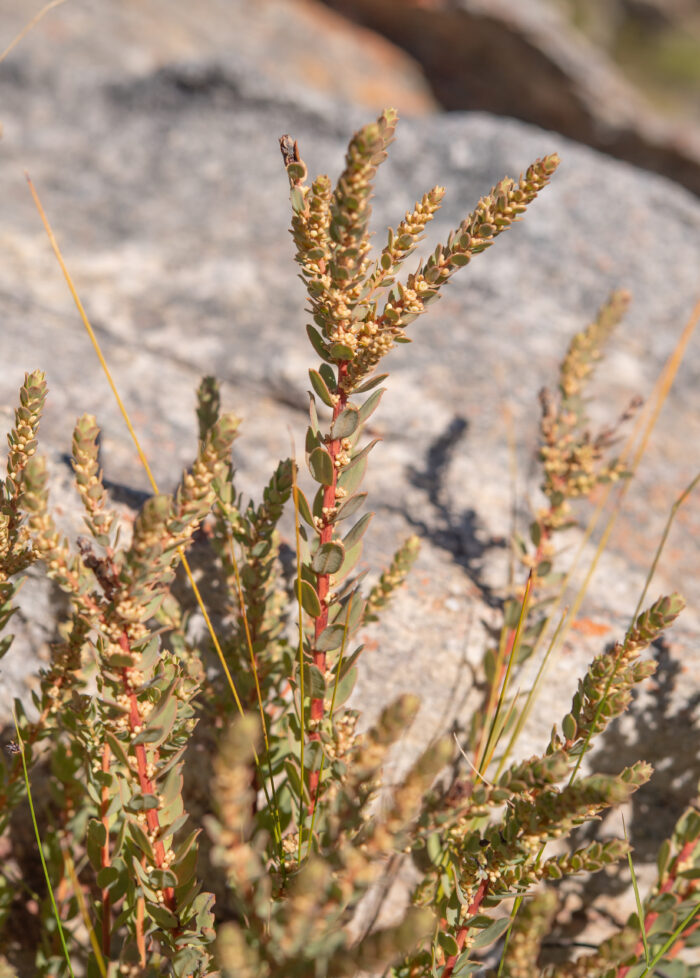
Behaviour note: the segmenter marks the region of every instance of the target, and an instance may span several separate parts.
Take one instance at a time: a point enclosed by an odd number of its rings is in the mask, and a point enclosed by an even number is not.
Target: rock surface
[[[623,77],[605,53],[572,28],[559,11],[543,0],[398,0],[324,0],[331,7],[383,34],[411,54],[420,63],[440,103],[447,109],[482,110],[513,117],[550,128],[611,155],[666,175],[700,194],[700,131],[663,119]]]
[[[163,49],[160,30],[118,33],[120,52],[100,36],[102,22],[122,4],[60,8],[62,20],[45,24],[1,67],[3,140],[0,305],[3,327],[0,396],[8,422],[24,370],[46,368],[51,392],[40,440],[54,462],[61,506],[69,512],[66,463],[73,421],[81,412],[94,412],[102,425],[105,475],[117,488],[144,491],[146,482],[26,191],[23,168],[30,172],[159,482],[169,490],[195,451],[194,391],[202,374],[215,373],[223,383],[224,404],[245,417],[236,455],[240,489],[256,494],[293,437],[302,451],[308,367],[315,365],[305,338],[304,296],[292,261],[287,184],[276,141],[283,131],[296,137],[311,172],[338,173],[348,137],[369,118],[365,111],[298,87],[281,90],[265,71],[266,58],[242,57],[223,13],[199,46]],[[405,738],[405,756],[468,709],[473,667],[480,661],[484,619],[494,615],[485,597],[504,583],[513,500],[509,429],[517,447],[519,519],[526,526],[525,493],[536,501],[537,390],[555,382],[557,365],[573,332],[587,323],[612,287],[629,288],[635,301],[596,379],[596,417],[615,419],[634,394],[647,395],[697,301],[700,204],[685,190],[543,130],[482,113],[405,120],[377,183],[374,224],[379,239],[430,185],[445,184],[449,195],[424,250],[447,234],[503,174],[516,175],[535,158],[556,149],[563,159],[560,172],[523,221],[454,280],[441,301],[413,330],[414,344],[391,353],[388,391],[371,425],[383,441],[373,454],[366,485],[376,517],[364,553],[369,567],[379,570],[408,531],[420,532],[424,545],[416,570],[379,629],[369,634],[355,702],[370,713],[405,688],[420,691],[424,703],[420,724]],[[522,744],[522,753],[542,748],[554,721],[566,711],[577,678],[603,641],[621,635],[633,610],[672,501],[700,468],[700,351],[691,345],[578,622],[550,671],[545,697]],[[629,755],[672,759],[652,790],[637,794],[631,832],[640,858],[646,860],[696,787],[690,767],[700,744],[692,723],[700,693],[698,539],[700,508],[692,496],[673,530],[650,593],[681,589],[691,605],[661,653],[660,696],[637,701],[642,733],[623,727],[607,741],[616,766]],[[34,654],[43,650],[50,596],[37,588],[18,623]],[[5,695],[21,688],[31,660],[16,649],[1,664]]]

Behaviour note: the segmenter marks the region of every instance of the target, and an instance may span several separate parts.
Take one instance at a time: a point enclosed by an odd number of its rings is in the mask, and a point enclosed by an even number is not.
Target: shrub
[[[656,665],[641,655],[683,608],[678,595],[662,596],[632,621],[622,639],[595,657],[541,755],[515,762],[511,753],[534,697],[513,695],[513,679],[528,659],[542,651],[562,577],[556,535],[575,524],[575,502],[630,473],[611,453],[616,431],[589,432],[584,387],[628,301],[625,293],[614,294],[593,322],[574,338],[562,363],[557,394],[541,394],[542,503],[525,537],[513,539],[525,582],[502,602],[502,625],[484,653],[484,701],[471,719],[464,764],[450,735],[430,744],[393,788],[381,787],[386,755],[416,714],[418,698],[407,695],[388,705],[373,726],[359,734],[357,711],[347,705],[357,673],[361,629],[378,618],[417,557],[418,539],[409,537],[371,588],[358,568],[372,513],[364,513],[363,477],[376,442],[363,439],[363,428],[383,397],[381,361],[453,276],[514,223],[547,184],[559,161],[555,155],[536,161],[518,181],[503,179],[413,273],[398,277],[441,203],[443,188],[433,188],[398,225],[377,258],[370,257],[369,228],[371,182],[393,136],[396,117],[391,110],[353,136],[338,184],[321,175],[310,184],[295,142],[286,135],[279,141],[291,186],[292,234],[313,321],[306,330],[320,365],[310,370],[310,418],[304,448],[315,495],[301,491],[293,458],[277,464],[259,502],[244,502],[236,489],[230,454],[240,421],[221,411],[217,381],[206,377],[199,390],[199,451],[174,496],[154,494],[137,515],[129,542],[101,481],[96,420],[84,415],[73,430],[73,468],[89,534],[73,548],[57,529],[49,507],[46,467],[35,448],[47,383],[39,370],[26,376],[20,395],[1,500],[2,624],[10,619],[21,573],[36,559],[70,600],[31,712],[16,702],[16,737],[0,770],[0,823],[7,855],[0,878],[5,973],[13,974],[29,941],[36,975],[229,975],[244,978],[351,975],[363,971],[442,978],[483,973],[487,960],[499,975],[523,978],[537,973],[539,952],[557,911],[555,880],[608,866],[630,852],[625,839],[550,846],[629,798],[652,774],[643,760],[612,775],[582,772],[581,761]],[[658,857],[658,882],[623,928],[590,954],[544,969],[549,976],[642,976],[664,961],[674,976],[686,975],[675,954],[693,940],[699,906],[700,812],[686,811]],[[195,543],[212,554],[206,584],[226,597],[206,640],[195,639],[175,578]],[[413,868],[411,894],[391,927],[376,928],[363,898],[407,864]],[[293,507],[297,562],[289,579],[279,558],[279,523],[286,505]],[[48,894],[27,840],[25,800],[32,802]],[[33,900],[40,926],[28,930]],[[213,647],[219,667],[206,669]]]

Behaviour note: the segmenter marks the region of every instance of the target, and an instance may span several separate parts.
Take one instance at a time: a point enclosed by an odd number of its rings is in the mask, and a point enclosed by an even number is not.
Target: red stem
[[[110,953],[111,929],[111,898],[109,888],[103,888],[101,892],[102,906],[102,951],[108,958]],[[111,862],[109,844],[109,819],[107,813],[110,801],[108,785],[103,785],[101,792],[101,820],[105,830],[105,842],[101,849],[101,864],[102,868],[110,866]],[[102,760],[102,772],[105,774],[109,773],[110,759],[110,749],[106,741],[103,745]]]
[[[463,947],[469,930],[469,926],[464,925],[459,928],[455,937],[459,949],[457,954],[447,957],[441,978],[450,978]],[[468,908],[467,913],[469,916],[473,916],[480,906],[486,894],[487,880],[482,880],[472,902]]]
[[[314,664],[324,676],[326,668],[326,653],[317,649],[316,644],[321,634],[328,624],[328,605],[327,600],[330,588],[330,574],[318,574],[317,579],[317,591],[322,610],[314,623],[314,646],[312,654]],[[337,502],[336,495],[338,471],[335,462],[342,448],[340,439],[334,439],[328,442],[327,446],[333,465],[332,483],[324,487],[322,508],[331,513]],[[310,719],[314,728],[309,735],[309,741],[320,741],[319,724],[324,715],[324,697],[314,697],[310,704]],[[347,372],[347,362],[338,365],[338,399],[333,408],[332,422],[335,421],[347,404],[347,393],[342,389],[341,384]],[[313,813],[317,799],[319,780],[319,772],[317,768],[309,773],[309,790],[310,794],[309,813]],[[330,543],[333,537],[334,524],[323,517],[323,523],[320,533],[320,546]]]
[[[129,724],[132,734],[136,735],[136,728],[142,729],[144,720],[141,716],[137,697],[129,678],[130,669],[126,667],[123,671],[124,688],[129,701]],[[140,787],[144,795],[148,794],[153,795],[157,794],[154,783],[147,774],[147,760],[145,744],[138,744],[133,747],[137,763],[137,771]],[[149,807],[146,811],[146,819],[149,835],[155,835],[160,829],[157,809]],[[176,906],[175,893],[173,887],[164,887],[163,896],[165,905],[171,912],[176,913]],[[163,868],[165,861],[165,849],[162,841],[158,840],[153,845],[157,868]],[[120,645],[126,653],[131,654],[127,635],[123,632],[120,638]]]

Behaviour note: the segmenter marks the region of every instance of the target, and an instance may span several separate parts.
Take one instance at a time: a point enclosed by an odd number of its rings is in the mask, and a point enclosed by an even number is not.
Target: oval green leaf
[[[352,571],[360,559],[362,552],[362,540],[353,547],[347,550],[343,561],[338,571],[334,572],[334,583],[337,584]]]
[[[350,437],[358,427],[360,411],[356,406],[349,404],[338,416],[331,426],[331,436],[335,439],[342,439]]]
[[[367,445],[364,448],[353,454],[351,460],[346,467],[344,471],[348,471],[351,467],[356,465],[363,459],[367,457],[369,453],[373,448],[381,439],[378,438],[373,440]]]
[[[363,492],[347,497],[340,506],[336,515],[334,522],[351,517],[362,506],[367,496],[367,492]]]
[[[378,405],[386,389],[385,388],[381,388],[374,392],[363,404],[359,409],[359,417],[360,423],[364,423],[372,414]]]
[[[326,345],[317,329],[309,324],[306,328],[309,339],[315,351],[323,361],[327,362],[332,362]]]
[[[105,866],[97,873],[96,880],[97,884],[100,889],[106,889],[118,879],[120,874],[116,866]]]
[[[485,947],[497,940],[509,927],[511,923],[511,917],[504,917],[492,923],[478,934],[474,939],[471,945],[472,948],[480,948]]]
[[[341,471],[337,481],[338,487],[345,489],[346,493],[351,494],[360,486],[364,477],[367,466],[367,459],[366,456],[359,459],[357,465],[353,460],[346,468]]]
[[[353,350],[347,345],[340,343],[333,343],[330,348],[330,355],[333,360],[351,361],[354,356]]]
[[[310,425],[312,433],[316,436],[318,436],[319,428],[318,414],[317,412],[315,399],[309,391],[309,398],[310,402],[309,405]]]
[[[321,604],[315,589],[309,582],[303,580],[301,583],[301,603],[303,608],[311,617],[316,618],[321,614]]]
[[[290,200],[292,208],[295,213],[299,214],[303,212],[305,208],[304,196],[300,188],[294,187],[290,192]]]
[[[345,549],[340,542],[332,542],[321,545],[312,560],[312,569],[318,574],[336,574],[341,567],[344,561],[345,555]]]
[[[313,517],[307,500],[302,490],[297,487],[297,503],[299,514],[302,518],[310,527],[314,527]]]
[[[374,514],[375,513],[366,513],[361,518],[351,529],[345,536],[342,541],[346,551],[352,548],[355,544],[359,542],[364,534]]]
[[[310,380],[315,392],[319,397],[323,403],[332,408],[334,407],[334,400],[323,378],[319,372],[310,368],[309,373]]]
[[[358,671],[356,667],[352,665],[339,680],[334,695],[334,707],[336,708],[345,703],[350,696],[354,688],[358,675]]]
[[[315,646],[318,651],[327,652],[340,648],[346,631],[344,625],[331,625],[324,629],[315,643]]]
[[[331,485],[333,481],[334,471],[333,462],[329,453],[325,448],[319,446],[312,451],[309,457],[309,468],[314,480],[325,486]]]
[[[325,680],[322,673],[318,667],[312,664],[308,664],[304,666],[304,675],[305,695],[315,699],[321,698],[325,695],[326,687]],[[325,651],[320,648],[319,651]]]
[[[384,381],[389,376],[387,372],[376,376],[367,381],[355,389],[353,393],[363,393],[371,390]]]

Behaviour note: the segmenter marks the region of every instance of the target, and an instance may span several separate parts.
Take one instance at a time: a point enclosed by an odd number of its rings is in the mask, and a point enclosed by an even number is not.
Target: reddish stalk
[[[142,895],[137,898],[135,935],[141,966],[145,969],[147,961],[146,954],[146,947],[144,933],[145,903],[145,899]],[[140,863],[145,870],[145,856]]]
[[[330,574],[318,574],[317,579],[317,591],[322,610],[314,623],[314,647],[312,652],[314,664],[324,676],[326,669],[326,653],[317,649],[316,645],[321,634],[328,624],[328,597],[330,589]],[[323,498],[323,510],[330,514],[337,504],[336,493],[338,471],[335,462],[342,448],[340,438],[328,441],[327,448],[333,464],[333,476],[331,485],[324,487]],[[311,698],[310,709],[310,718],[313,728],[309,735],[309,741],[320,741],[319,725],[324,715],[324,697]],[[338,365],[338,399],[333,409],[332,422],[336,420],[347,404],[347,394],[342,388],[342,382],[347,372],[347,362]],[[310,793],[309,812],[313,813],[317,799],[319,780],[319,770],[315,769],[309,773],[309,789]],[[334,525],[324,516],[320,536],[320,546],[332,542]]]
[[[129,678],[130,669],[126,667],[123,671],[124,689],[129,701],[129,724],[131,732],[135,736],[137,732],[142,729],[144,721],[140,713],[138,701]],[[153,795],[157,794],[154,783],[147,773],[147,760],[145,744],[138,744],[133,747],[137,763],[137,772],[140,786],[144,795],[148,794]],[[148,831],[149,836],[154,836],[159,832],[160,827],[157,809],[150,808],[145,811]],[[163,900],[166,908],[176,914],[175,893],[173,887],[163,887]],[[153,845],[157,868],[163,868],[165,861],[165,850],[162,840],[156,840]],[[124,652],[130,654],[129,640],[123,632],[119,641]]]
[[[461,926],[455,936],[456,941],[459,949],[457,953],[447,958],[442,974],[442,978],[450,978],[453,972],[456,963],[463,949],[469,929],[469,926]],[[477,890],[473,900],[467,911],[468,916],[472,916],[476,913],[486,895],[487,881],[483,879]]]
[[[684,866],[691,856],[698,842],[697,838],[686,841],[674,860],[666,880],[659,888],[659,894],[670,892],[676,880],[679,867]],[[647,936],[659,915],[657,911],[649,911],[646,915],[644,921],[644,931]],[[644,942],[640,936],[633,952],[638,959],[644,952]],[[631,965],[620,965],[617,970],[616,978],[624,978],[630,970]],[[677,954],[682,942],[680,938],[675,947]],[[693,880],[689,887],[690,892],[696,888]],[[700,925],[700,920],[694,926]],[[690,927],[686,933],[690,932]]]
[[[103,888],[101,892],[102,906],[102,951],[108,958],[110,952],[111,930],[111,898],[109,888]],[[109,789],[105,783],[101,790],[101,820],[105,830],[105,842],[101,849],[101,864],[102,868],[110,866],[111,862],[109,844],[109,821],[107,813],[110,801],[109,794]],[[105,774],[109,773],[110,757],[110,749],[106,741],[103,745],[102,760],[102,772]]]

